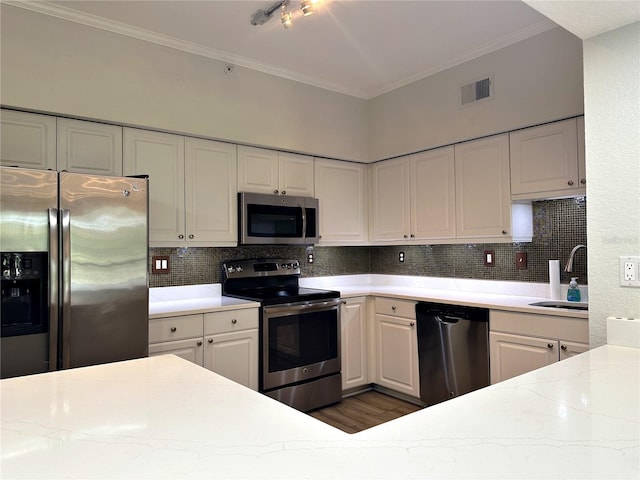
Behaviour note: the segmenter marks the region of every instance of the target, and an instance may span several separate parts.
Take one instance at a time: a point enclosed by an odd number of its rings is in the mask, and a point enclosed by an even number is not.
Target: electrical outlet
[[[399,252],[398,258],[400,263],[404,263],[405,259],[405,253],[403,252]]]
[[[622,256],[619,258],[620,264],[620,286],[640,287],[640,256]]]

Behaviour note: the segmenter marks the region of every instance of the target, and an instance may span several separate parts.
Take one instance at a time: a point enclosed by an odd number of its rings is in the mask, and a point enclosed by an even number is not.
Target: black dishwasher
[[[489,310],[483,308],[424,302],[418,302],[416,308],[420,386],[420,399],[428,405],[432,405],[486,386],[490,384],[489,357]]]

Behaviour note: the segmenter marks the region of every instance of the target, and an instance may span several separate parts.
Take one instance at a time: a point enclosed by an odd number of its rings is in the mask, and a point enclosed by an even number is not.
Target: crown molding
[[[456,66],[557,27],[551,20],[544,20],[524,29],[502,37],[495,41],[481,46],[464,55],[442,63],[432,68],[420,72],[398,82],[394,82],[379,90],[371,91],[349,88],[329,82],[319,81],[315,78],[244,57],[236,55],[199,44],[183,40],[76,10],[47,2],[23,0],[3,0],[2,4],[20,8],[94,28],[200,56],[273,75],[289,80],[365,100],[370,99]]]

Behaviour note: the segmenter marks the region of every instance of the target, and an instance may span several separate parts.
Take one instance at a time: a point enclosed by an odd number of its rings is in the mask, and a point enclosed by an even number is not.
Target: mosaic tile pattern
[[[283,257],[302,260],[303,266],[303,276],[319,276],[351,274],[374,273],[531,282],[548,283],[548,260],[559,259],[562,265],[566,264],[572,248],[580,243],[586,245],[586,199],[581,198],[533,202],[534,237],[531,243],[511,244],[471,244],[351,247],[313,247],[314,260],[312,264],[306,263],[307,252],[305,247],[248,247],[226,248],[190,248],[185,251],[174,248],[150,248],[149,271],[151,271],[151,255],[169,255],[171,269],[169,274],[150,274],[150,287],[188,285],[221,282],[221,264],[226,260],[238,258]],[[586,249],[581,249],[575,254],[573,274],[561,272],[561,283],[568,283],[571,276],[579,277],[579,284],[587,284]],[[517,269],[515,265],[515,252],[527,252],[527,269]],[[495,251],[495,266],[489,267],[484,265],[484,250]],[[397,256],[404,251],[405,263],[400,263]]]

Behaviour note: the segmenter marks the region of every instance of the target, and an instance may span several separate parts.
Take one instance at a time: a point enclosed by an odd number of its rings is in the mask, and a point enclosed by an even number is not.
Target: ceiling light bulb
[[[304,16],[308,16],[314,13],[315,13],[317,0],[301,0],[301,9],[303,13]]]
[[[291,12],[282,12],[281,18],[281,22],[285,29],[289,28],[292,24],[292,16]]]

